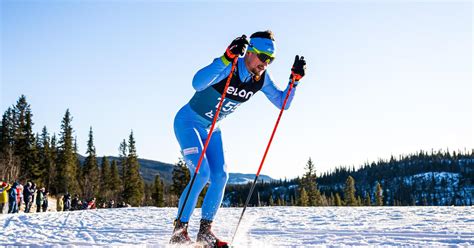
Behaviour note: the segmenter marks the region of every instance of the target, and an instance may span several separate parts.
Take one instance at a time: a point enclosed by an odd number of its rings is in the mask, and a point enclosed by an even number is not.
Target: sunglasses
[[[271,64],[275,58],[275,57],[268,54],[264,52],[259,50],[253,46],[251,44],[250,46],[248,46],[252,49],[248,51],[251,52],[257,55],[258,58],[261,62]]]

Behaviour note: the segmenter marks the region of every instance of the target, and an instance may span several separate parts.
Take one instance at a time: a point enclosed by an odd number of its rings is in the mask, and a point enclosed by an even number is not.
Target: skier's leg
[[[218,129],[213,133],[206,155],[208,160],[210,172],[210,185],[207,192],[203,202],[202,211],[202,218],[206,220],[212,221],[214,218],[221,204],[224,194],[225,188],[228,178],[227,166],[225,162],[223,148],[222,135],[220,129]]]
[[[175,134],[182,150],[182,154],[189,169],[192,178],[199,160],[199,158],[203,148],[202,139],[207,137],[206,131],[205,129],[195,126],[190,123],[186,122],[175,121]],[[200,193],[209,179],[209,168],[207,159],[204,158],[197,176],[195,180],[180,220],[182,222],[188,222],[191,215],[195,208]],[[178,214],[181,210],[186,195],[190,186],[190,181],[181,195],[179,203]],[[206,137],[201,137],[205,135]]]
[[[206,153],[208,160],[211,173],[210,178],[210,184],[203,203],[202,210],[202,216],[200,228],[197,237],[197,241],[204,244],[207,247],[228,247],[227,243],[216,237],[211,229],[213,220],[222,201],[226,184],[228,179],[228,174],[224,158],[221,132],[218,128],[213,135]]]

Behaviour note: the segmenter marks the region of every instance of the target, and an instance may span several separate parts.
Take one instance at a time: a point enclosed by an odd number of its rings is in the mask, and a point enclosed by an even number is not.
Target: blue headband
[[[275,57],[276,51],[275,43],[271,39],[263,38],[259,38],[255,37],[257,38],[251,38],[250,41],[250,46],[252,46],[259,50],[260,51],[265,53],[273,57]]]

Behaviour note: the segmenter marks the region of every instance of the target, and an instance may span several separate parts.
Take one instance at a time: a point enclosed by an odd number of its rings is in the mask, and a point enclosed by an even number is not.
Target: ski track
[[[474,215],[471,207],[317,207],[313,208],[293,207],[264,207],[262,208],[248,208],[237,233],[234,245],[238,247],[306,247],[329,246],[437,246],[459,247],[474,246]],[[105,209],[80,211],[0,215],[0,246],[66,246],[70,247],[87,246],[158,247],[187,247],[168,245],[177,208],[165,208],[145,207],[140,208]],[[219,236],[226,240],[231,240],[242,208],[223,208],[218,213],[213,230]],[[189,234],[194,239],[199,227],[200,209],[196,209],[190,222]]]

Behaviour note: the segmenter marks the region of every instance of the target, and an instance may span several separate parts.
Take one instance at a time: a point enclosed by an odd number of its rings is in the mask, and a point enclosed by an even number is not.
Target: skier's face
[[[245,58],[245,64],[248,70],[257,76],[261,76],[266,69],[269,64],[268,62],[262,62],[255,53],[249,52],[247,52]]]

